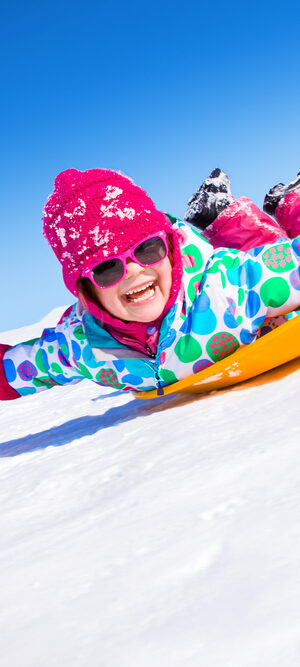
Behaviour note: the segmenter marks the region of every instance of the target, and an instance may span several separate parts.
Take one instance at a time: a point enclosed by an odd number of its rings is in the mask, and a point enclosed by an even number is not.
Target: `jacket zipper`
[[[159,396],[164,395],[164,390],[162,386],[161,387],[161,382],[157,366],[156,367],[155,372],[155,376],[158,386],[157,391],[157,395]],[[156,354],[152,351],[149,345],[146,345],[146,348],[150,358],[154,359],[156,358]]]

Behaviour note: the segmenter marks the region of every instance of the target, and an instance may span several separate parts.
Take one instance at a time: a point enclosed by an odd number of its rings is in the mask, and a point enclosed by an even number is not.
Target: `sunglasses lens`
[[[112,259],[107,261],[102,262],[93,268],[92,275],[95,282],[101,287],[107,287],[111,286],[119,281],[122,277],[124,272],[124,268],[121,259]]]
[[[141,243],[135,248],[134,253],[137,261],[143,265],[148,265],[155,264],[159,262],[166,257],[167,253],[167,249],[164,242],[162,238],[158,237],[153,237],[148,239]]]

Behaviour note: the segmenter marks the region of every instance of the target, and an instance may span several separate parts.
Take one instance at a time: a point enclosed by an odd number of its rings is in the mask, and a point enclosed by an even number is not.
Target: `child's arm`
[[[293,240],[288,239],[253,249],[248,252],[232,249],[220,249],[208,264],[204,289],[210,297],[211,304],[217,303],[220,298],[227,304],[222,319],[227,328],[235,330],[241,343],[250,343],[256,337],[261,326],[265,319],[283,315],[300,308],[300,236]],[[219,297],[217,292],[218,288],[219,283]]]
[[[55,386],[78,382],[85,377],[85,369],[82,364],[77,363],[78,351],[86,347],[86,340],[81,321],[76,315],[76,308],[69,308],[58,325],[54,328],[48,328],[43,331],[41,337],[18,344],[14,346],[0,345],[0,400],[8,400],[35,393]]]
[[[63,385],[80,381],[84,376],[76,366],[69,362],[66,353],[66,346],[60,342],[60,333],[53,329],[46,329],[40,338],[18,344],[12,347],[3,345],[0,375],[0,400],[7,400],[35,393],[59,385]],[[51,338],[51,344],[48,343]]]

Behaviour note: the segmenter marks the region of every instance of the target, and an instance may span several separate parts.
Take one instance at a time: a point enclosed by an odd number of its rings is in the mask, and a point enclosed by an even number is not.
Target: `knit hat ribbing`
[[[68,289],[77,296],[77,282],[85,268],[94,262],[99,263],[108,257],[122,252],[148,235],[164,230],[171,237],[176,258],[179,259],[179,241],[176,233],[166,215],[157,210],[153,202],[143,189],[135,185],[133,181],[119,172],[102,169],[93,169],[82,172],[75,169],[69,169],[59,174],[55,180],[54,191],[47,200],[44,210],[43,225],[43,233],[62,265],[64,281]],[[178,274],[176,282],[180,281]]]

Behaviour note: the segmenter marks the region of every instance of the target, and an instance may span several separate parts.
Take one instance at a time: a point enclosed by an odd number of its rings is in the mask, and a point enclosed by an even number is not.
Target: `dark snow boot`
[[[287,185],[280,183],[271,188],[266,196],[264,200],[263,207],[264,212],[270,215],[274,216],[275,211],[281,199],[287,195],[300,187],[300,171],[296,178]]]
[[[203,230],[214,221],[219,214],[230,204],[234,201],[230,188],[230,181],[226,173],[216,167],[198,189],[188,200],[188,208],[185,213],[183,219],[194,226]]]

